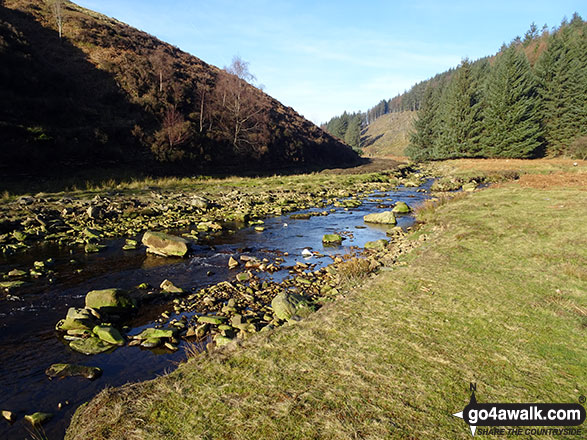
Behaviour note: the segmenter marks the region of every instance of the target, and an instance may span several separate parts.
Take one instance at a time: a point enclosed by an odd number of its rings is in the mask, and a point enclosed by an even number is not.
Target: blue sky
[[[236,54],[250,63],[250,70],[265,87],[266,92],[316,123],[321,123],[344,111],[364,110],[407,89],[413,84],[457,65],[463,57],[474,59],[495,53],[503,43],[525,33],[533,21],[540,29],[545,23],[551,28],[576,12],[586,19],[587,4],[584,0],[484,1],[471,0],[446,2],[429,0],[387,1],[306,0],[296,1],[266,0],[166,0],[77,0],[78,4],[111,16],[154,35],[218,67],[225,67]]]

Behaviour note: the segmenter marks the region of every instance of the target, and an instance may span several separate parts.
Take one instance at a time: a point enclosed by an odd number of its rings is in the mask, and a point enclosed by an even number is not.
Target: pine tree
[[[516,50],[516,46],[512,45],[498,55],[489,75],[485,96],[484,127],[484,135],[482,139],[482,154],[490,157],[523,158],[535,157],[543,145],[540,109],[540,97],[537,90],[537,82],[524,52]]]
[[[425,91],[422,99],[421,106],[413,126],[414,130],[410,136],[410,144],[406,147],[405,152],[412,160],[419,161],[431,160],[435,158],[433,153],[439,133],[439,128],[438,111],[440,103],[440,96],[442,87],[429,83]]]
[[[555,155],[564,153],[573,140],[587,134],[587,26],[579,16],[575,15],[569,24],[563,24],[557,33],[550,36],[548,48],[540,57],[536,66],[536,72],[540,84],[539,91],[543,99],[543,120],[546,131],[545,136],[548,146],[548,154]]]
[[[441,106],[440,114],[442,130],[436,145],[434,156],[439,159],[478,156],[480,151],[479,141],[481,130],[481,115],[480,92],[477,79],[473,75],[471,64],[465,59],[450,82]]]
[[[357,113],[350,118],[349,123],[344,139],[346,144],[352,147],[356,150],[360,150],[360,139],[362,120],[363,119],[361,114]]]

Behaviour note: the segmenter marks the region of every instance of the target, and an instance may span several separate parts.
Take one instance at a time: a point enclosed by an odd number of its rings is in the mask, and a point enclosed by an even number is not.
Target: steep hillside
[[[405,156],[404,149],[408,146],[410,139],[410,132],[416,115],[416,111],[404,111],[385,114],[378,118],[364,129],[361,134],[361,146],[364,155],[370,157],[393,156]]]
[[[5,0],[0,12],[0,173],[13,174],[123,164],[145,169],[161,169],[161,164],[167,164],[165,169],[181,172],[315,165],[340,165],[354,162],[358,158],[352,150],[298,114],[245,81],[249,78],[246,63],[234,64],[228,72],[209,65],[197,58],[123,23],[64,1]]]

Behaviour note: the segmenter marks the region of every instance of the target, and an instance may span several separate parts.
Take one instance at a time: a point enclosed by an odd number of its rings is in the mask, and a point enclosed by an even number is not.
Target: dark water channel
[[[98,254],[85,255],[82,249],[73,252],[49,245],[40,246],[28,252],[0,260],[0,274],[15,268],[26,270],[32,266],[33,261],[52,257],[55,261],[53,283],[44,278],[13,292],[14,297],[0,298],[0,410],[9,410],[17,414],[18,421],[13,425],[0,418],[0,439],[14,439],[33,438],[23,416],[37,411],[53,413],[53,418],[43,426],[47,438],[51,440],[63,438],[64,432],[75,409],[107,386],[119,386],[126,383],[147,380],[172,370],[185,358],[182,341],[179,351],[149,350],[138,347],[123,346],[109,353],[87,356],[73,351],[58,338],[54,329],[55,323],[65,316],[69,307],[83,307],[86,293],[91,290],[115,287],[131,288],[145,282],[157,287],[165,278],[190,292],[223,280],[232,280],[239,269],[228,271],[227,264],[229,256],[251,255],[272,260],[279,256],[285,258],[284,267],[299,261],[317,263],[317,268],[332,263],[331,255],[349,253],[354,246],[363,247],[365,242],[385,238],[387,228],[364,224],[363,218],[365,214],[386,210],[383,206],[402,200],[414,207],[429,198],[430,181],[419,188],[399,188],[389,192],[372,194],[356,209],[337,208],[327,216],[314,216],[307,220],[292,220],[289,215],[266,219],[264,232],[256,232],[253,227],[225,233],[198,244],[187,259],[167,259],[146,255],[144,248],[129,252],[120,251],[124,240],[110,241],[108,249]],[[92,381],[79,377],[49,380],[43,371],[53,363],[73,363],[100,367],[104,373],[99,379]],[[142,307],[130,324],[129,334],[135,334],[153,323],[163,310],[174,309],[165,304]],[[350,234],[339,247],[323,247],[321,239],[327,233]],[[324,257],[303,258],[301,252],[306,247],[322,253]],[[398,216],[398,225],[406,228],[414,222],[412,215]],[[275,280],[287,276],[286,270],[271,275]],[[329,206],[311,211],[331,210]]]

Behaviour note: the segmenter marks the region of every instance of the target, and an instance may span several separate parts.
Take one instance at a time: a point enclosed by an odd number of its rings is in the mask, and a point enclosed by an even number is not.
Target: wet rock
[[[13,236],[17,241],[22,242],[26,241],[26,240],[28,237],[26,233],[19,231],[13,231]]]
[[[65,319],[58,322],[56,326],[56,330],[60,331],[79,330],[90,330],[94,327],[96,323],[96,319],[94,315],[87,309],[81,308],[72,308],[74,307],[68,309],[68,312]]]
[[[262,232],[266,229],[262,226],[255,226],[254,229],[257,232]]]
[[[86,378],[90,380],[93,380],[101,376],[102,372],[101,368],[95,367],[90,367],[81,365],[71,364],[52,364],[45,372],[46,375],[51,378],[59,378],[77,376],[81,376]]]
[[[164,292],[171,293],[183,293],[184,291],[183,289],[174,285],[171,281],[166,279],[161,283],[160,287]]]
[[[296,213],[298,214],[294,214],[290,215],[290,219],[294,219],[294,220],[298,219],[302,219],[306,220],[311,218],[313,214],[309,213]]]
[[[239,264],[239,262],[231,256],[229,259],[228,264],[229,269],[233,269],[237,267]]]
[[[108,246],[103,245],[99,245],[94,243],[87,243],[84,249],[85,253],[97,253],[106,248]]]
[[[182,238],[159,232],[146,231],[141,242],[147,246],[147,252],[162,256],[169,257],[173,256],[178,257],[184,257],[188,251],[188,241]]]
[[[7,410],[2,410],[1,413],[2,417],[10,423],[12,424],[13,423],[16,421],[16,415],[14,412]]]
[[[102,353],[107,351],[113,348],[113,345],[110,344],[103,341],[97,337],[91,337],[84,339],[76,339],[71,341],[69,345],[72,350],[79,352],[86,355],[93,355]]]
[[[18,269],[14,269],[9,272],[8,273],[8,277],[13,278],[19,278],[23,277],[27,275],[27,272]]]
[[[155,348],[160,345],[161,345],[161,340],[162,339],[153,337],[154,338],[150,338],[143,340],[140,344],[141,346],[145,348]]]
[[[139,249],[138,248],[139,246],[137,240],[127,239],[124,246],[121,248],[126,251]]]
[[[240,282],[244,282],[249,280],[251,278],[251,274],[247,272],[243,272],[236,275],[236,279]]]
[[[197,320],[198,323],[200,324],[204,323],[208,324],[219,325],[223,324],[227,319],[226,317],[220,316],[199,316]]]
[[[411,208],[404,202],[400,201],[395,204],[393,209],[392,210],[393,213],[405,214],[411,212]]]
[[[95,335],[101,340],[110,344],[115,345],[122,346],[125,344],[125,340],[117,329],[109,325],[96,325],[92,330]]]
[[[17,199],[17,203],[21,205],[31,205],[35,200],[33,197],[29,196],[22,196]]]
[[[313,254],[309,249],[305,248],[301,253],[301,254],[304,258],[308,258],[313,256]]]
[[[85,228],[83,232],[84,234],[87,238],[97,240],[101,238],[101,232],[96,229],[90,228]]]
[[[325,234],[322,239],[323,244],[341,244],[343,239],[340,235],[336,234]]]
[[[364,247],[365,249],[376,250],[382,250],[386,249],[386,248],[389,243],[388,241],[384,239],[380,239],[380,240],[366,242]]]
[[[280,320],[290,320],[295,316],[301,315],[306,315],[310,308],[307,301],[300,295],[292,292],[279,292],[273,299],[271,303],[271,307],[276,318]]]
[[[36,412],[34,414],[26,415],[24,417],[25,421],[26,420],[34,426],[38,426],[41,425],[51,419],[54,416],[50,413]]]
[[[143,340],[155,339],[159,339],[163,338],[165,339],[169,339],[173,338],[173,330],[169,329],[157,329],[152,327],[144,330],[139,334],[133,337],[136,339]]]
[[[19,287],[20,287],[25,284],[25,282],[20,280],[15,280],[17,281],[0,281],[0,289],[7,290],[5,291],[10,291]]]
[[[364,216],[364,221],[368,223],[383,224],[394,225],[398,223],[393,212],[391,211],[386,211],[381,213],[375,213]]]
[[[105,313],[113,312],[117,313],[122,312],[129,311],[135,307],[132,301],[126,292],[120,289],[114,288],[89,291],[85,298],[85,307],[95,309],[101,312],[107,312]]]
[[[202,222],[198,223],[197,228],[200,231],[206,232],[211,230],[212,231],[219,231],[223,229],[221,225],[215,222],[209,221],[204,221],[206,222]]]

